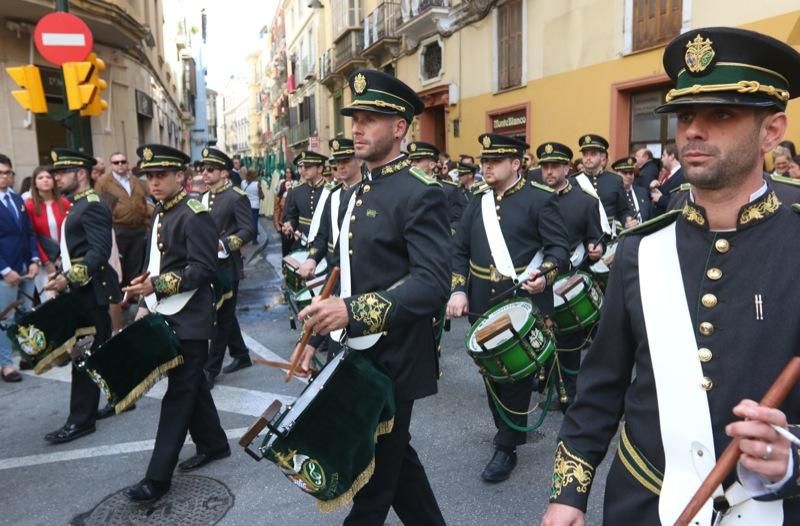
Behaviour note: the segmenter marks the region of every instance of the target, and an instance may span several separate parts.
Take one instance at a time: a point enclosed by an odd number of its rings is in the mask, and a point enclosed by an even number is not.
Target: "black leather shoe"
[[[496,449],[493,456],[481,474],[483,480],[489,482],[499,482],[507,480],[517,463],[517,456],[516,452],[507,452],[500,449]]]
[[[198,453],[178,465],[179,470],[183,472],[191,471],[199,468],[215,460],[225,458],[231,456],[231,451],[229,447],[224,450],[212,453]]]
[[[206,371],[204,373],[207,385],[209,390],[213,390],[215,383],[215,376],[210,373]]]
[[[45,440],[55,444],[65,443],[95,432],[95,425],[94,423],[81,426],[73,424],[66,424],[58,430],[45,435]]]
[[[252,362],[249,358],[234,358],[231,363],[223,368],[222,373],[229,374],[237,371],[251,366]]]
[[[164,496],[170,490],[170,482],[165,482],[157,481],[145,478],[137,484],[128,487],[123,490],[126,497],[135,502],[153,502]]]
[[[114,406],[109,403],[104,407],[102,409],[98,410],[96,418],[98,420],[104,419],[115,415],[116,413]],[[135,409],[137,405],[133,404],[126,408],[122,413],[127,412]]]

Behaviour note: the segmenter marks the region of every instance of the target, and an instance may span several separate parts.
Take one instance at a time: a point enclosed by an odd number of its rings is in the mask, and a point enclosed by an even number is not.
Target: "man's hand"
[[[662,195],[661,191],[657,189],[651,189],[650,195],[652,203],[656,203],[661,199]]]
[[[300,349],[300,345],[298,342],[289,360],[289,363],[293,363],[298,354],[302,353],[302,356],[295,374],[298,376],[305,377],[310,375],[310,365],[316,351],[315,348],[310,345],[306,345],[304,349]]]
[[[521,286],[522,289],[533,295],[543,292],[546,286],[546,280],[545,275],[540,274],[531,276],[528,281],[524,282]]]
[[[309,331],[313,334],[327,335],[334,330],[346,328],[349,322],[347,307],[344,301],[338,297],[331,297],[324,300],[316,296],[312,301],[311,305],[305,308],[298,314],[298,318],[303,321],[304,325],[303,331]]]
[[[627,229],[635,226],[639,224],[638,220],[633,217],[627,217],[625,220],[624,224],[624,228]]]
[[[587,246],[587,250],[588,256],[591,261],[598,261],[602,257],[603,251],[603,245],[599,244],[589,243]]]
[[[302,278],[306,279],[310,279],[314,277],[317,265],[315,260],[309,258],[301,264],[301,265],[298,269],[298,273]]]
[[[38,273],[40,268],[38,263],[34,262],[32,262],[28,267],[27,276],[32,279],[35,278]]]
[[[54,263],[50,261],[48,261],[45,265],[45,270],[48,275],[54,274],[56,272],[56,268]]]
[[[745,420],[732,423],[726,426],[726,434],[733,438],[740,437],[739,448],[742,454],[738,462],[747,469],[760,475],[771,483],[779,481],[785,477],[788,467],[788,460],[791,453],[789,441],[784,438],[771,427],[772,424],[783,428],[787,428],[787,420],[785,414],[778,409],[769,408],[760,406],[754,401],[745,398],[733,409],[733,413]]]
[[[585,514],[580,510],[568,505],[552,503],[548,505],[546,512],[541,521],[541,526],[584,526],[585,522]]]
[[[287,237],[292,236],[293,232],[293,229],[290,222],[284,222],[281,228],[282,233]]]
[[[6,274],[3,278],[6,283],[12,286],[15,286],[19,284],[22,278],[16,271],[12,270]]]
[[[49,281],[45,284],[44,289],[50,291],[56,292],[60,292],[64,290],[68,285],[68,281],[62,272],[57,274],[50,276]]]
[[[132,297],[141,295],[146,296],[154,292],[154,287],[152,282],[149,278],[149,272],[146,273],[134,278],[129,286],[122,288],[122,292],[127,294]]]
[[[452,319],[458,318],[463,316],[469,311],[469,305],[467,297],[465,293],[460,292],[452,294],[447,304],[446,313],[447,318]]]

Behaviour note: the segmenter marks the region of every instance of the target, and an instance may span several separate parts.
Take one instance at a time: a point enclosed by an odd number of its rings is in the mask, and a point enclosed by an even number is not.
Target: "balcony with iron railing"
[[[421,39],[437,31],[437,20],[446,17],[450,12],[450,0],[399,0],[400,6],[400,16],[401,20],[397,28],[398,34],[407,36],[412,42],[417,42]]]
[[[397,28],[401,20],[399,0],[384,1],[364,19],[364,46],[363,55],[373,58],[375,62],[380,62],[380,55],[385,51],[389,51],[393,54],[398,54],[401,37],[397,32]]]
[[[361,53],[364,47],[363,30],[359,29],[348,32],[341,38],[335,42],[333,49],[332,65],[331,65],[333,72],[346,76],[351,72],[360,67],[366,65],[366,59],[362,57]]]
[[[288,133],[288,143],[291,147],[305,141],[309,138],[311,130],[310,123],[310,119],[299,123],[289,128]]]

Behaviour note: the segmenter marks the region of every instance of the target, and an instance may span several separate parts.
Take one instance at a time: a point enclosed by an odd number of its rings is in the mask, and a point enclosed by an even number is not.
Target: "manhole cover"
[[[234,496],[224,484],[214,479],[202,476],[185,475],[173,477],[171,490],[159,500],[151,504],[141,504],[133,503],[123,494],[122,490],[107,497],[91,511],[76,517],[70,522],[70,526],[145,526],[149,525],[168,526],[210,526],[218,523],[234,505]]]

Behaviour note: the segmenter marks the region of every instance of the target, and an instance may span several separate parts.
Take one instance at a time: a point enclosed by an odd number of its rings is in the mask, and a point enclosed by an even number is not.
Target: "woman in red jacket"
[[[67,199],[61,196],[52,176],[47,167],[39,166],[33,172],[32,176],[31,197],[24,202],[35,233],[39,239],[48,238],[56,243],[60,243],[61,226],[71,205]],[[55,262],[50,260],[41,242],[38,241],[42,265],[39,275],[35,280],[36,289],[42,291],[39,298],[43,301],[50,298],[50,293],[44,293],[43,287],[47,280],[47,276],[55,272]]]

